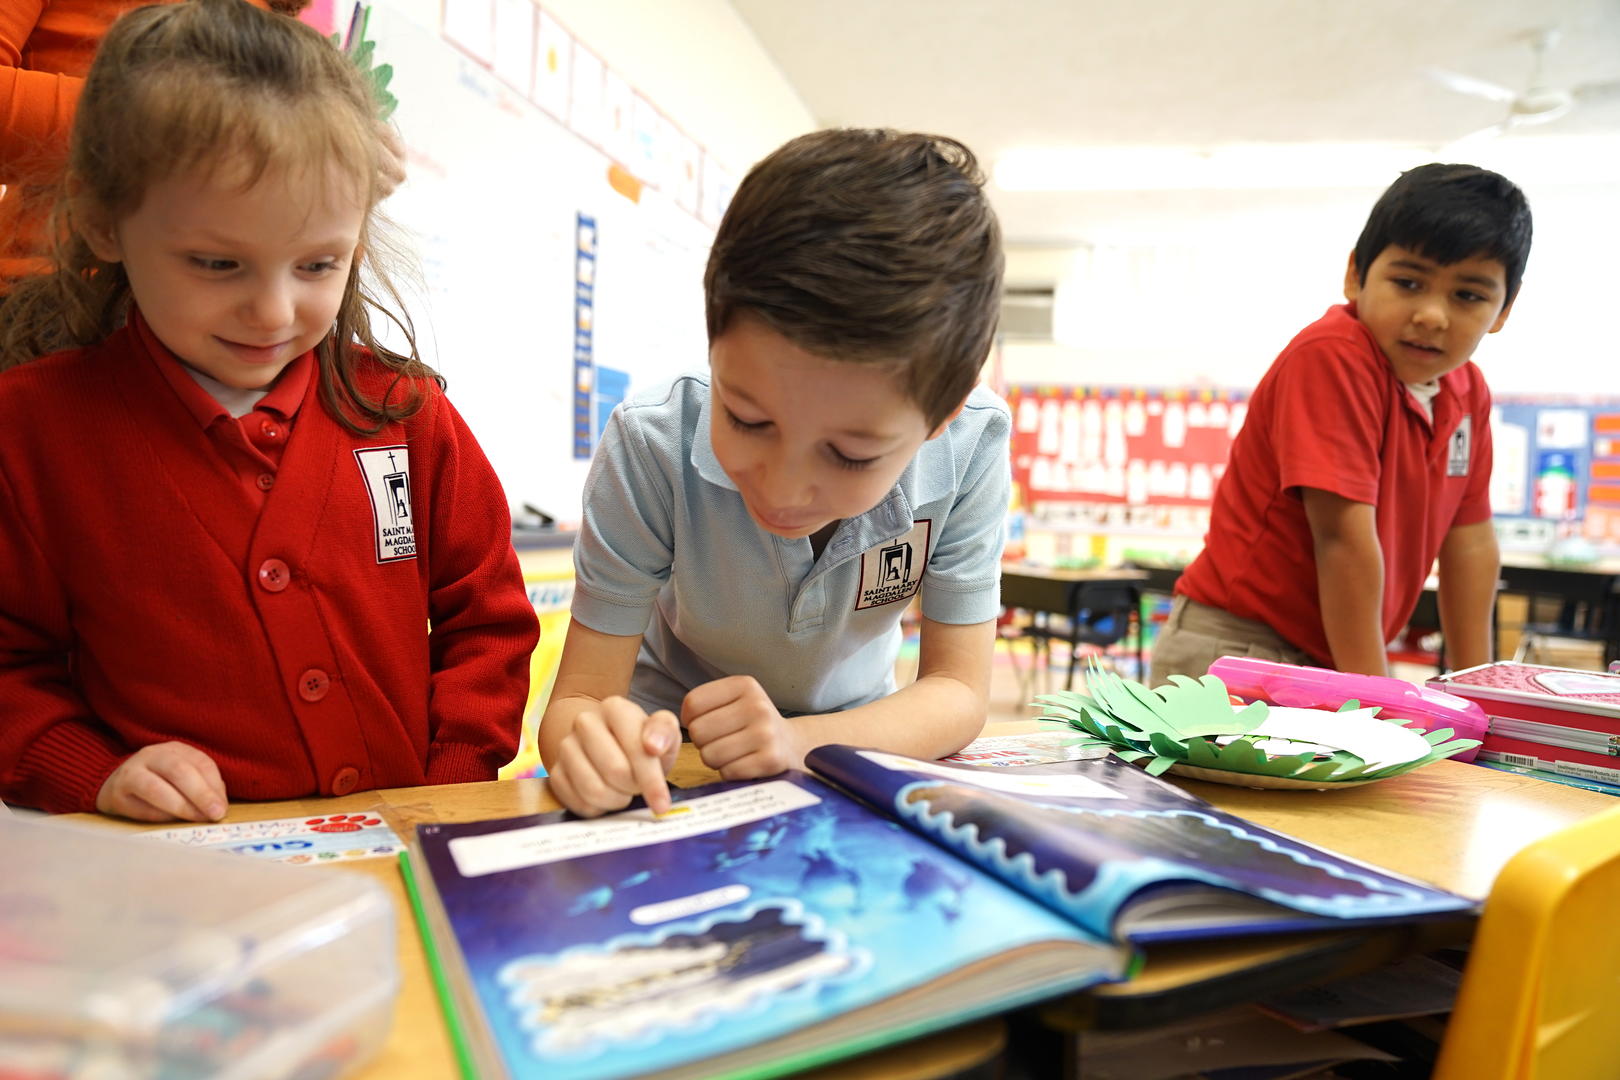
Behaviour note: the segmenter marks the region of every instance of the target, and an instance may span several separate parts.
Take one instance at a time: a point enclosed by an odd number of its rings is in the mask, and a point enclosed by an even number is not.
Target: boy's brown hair
[[[800,348],[840,361],[891,365],[932,428],[947,419],[971,391],[990,348],[998,315],[1003,265],[999,225],[983,189],[984,179],[973,154],[959,142],[944,137],[876,129],[830,129],[795,138],[758,163],[740,184],[719,227],[705,271],[707,329],[711,344],[740,314],[756,317]]]

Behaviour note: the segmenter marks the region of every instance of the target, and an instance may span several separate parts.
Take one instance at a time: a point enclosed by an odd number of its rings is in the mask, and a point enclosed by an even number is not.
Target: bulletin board
[[[1601,548],[1620,548],[1620,398],[1569,398],[1509,396],[1495,400],[1492,424],[1494,454],[1491,498],[1495,517],[1518,528],[1528,546],[1540,546],[1559,537],[1560,525],[1575,529]]]
[[[1205,520],[1234,439],[1247,414],[1246,392],[1220,389],[1187,390],[1063,385],[1014,385],[1006,391],[1014,419],[1011,453],[1013,476],[1028,504],[1103,527],[1111,525],[1187,531]]]
[[[734,186],[733,175],[544,9],[530,0],[379,0],[372,6],[367,33],[378,61],[394,69],[388,88],[399,103],[393,118],[408,149],[408,181],[382,206],[407,259],[421,270],[403,289],[424,358],[447,378],[449,395],[480,441],[514,506],[530,504],[564,522],[577,520],[587,463],[604,419],[625,394],[707,362],[701,277],[716,224]],[[347,23],[349,8],[339,3],[333,16]]]
[[[1231,445],[1247,414],[1246,392],[1214,389],[1189,390],[1063,385],[1013,385],[1005,393],[1013,412],[1012,472],[1025,504],[1050,517],[1078,522],[1098,528],[1201,533]],[[1604,550],[1620,549],[1620,398],[1516,395],[1496,398],[1492,416],[1493,458],[1491,503],[1507,540],[1525,548],[1543,548],[1563,535],[1577,533]]]

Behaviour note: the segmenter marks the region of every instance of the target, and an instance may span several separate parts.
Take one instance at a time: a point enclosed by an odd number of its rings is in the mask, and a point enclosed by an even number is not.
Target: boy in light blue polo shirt
[[[1002,528],[1009,497],[1007,408],[993,393],[974,387],[994,330],[1002,269],[999,231],[972,153],[950,139],[885,131],[832,129],[793,140],[758,164],[740,185],[718,231],[705,275],[711,370],[635,396],[614,411],[587,479],[572,621],[539,741],[554,795],[575,813],[594,815],[623,807],[638,793],[658,812],[670,805],[666,783],[684,727],[708,765],[730,780],[766,776],[800,765],[809,748],[844,741],[930,758],[956,751],[984,722],[999,592]],[[917,680],[897,691],[893,677],[903,609],[920,590],[923,619]]]

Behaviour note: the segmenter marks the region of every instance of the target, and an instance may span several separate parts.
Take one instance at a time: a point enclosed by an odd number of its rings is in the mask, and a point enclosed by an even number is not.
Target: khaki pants
[[[1152,652],[1150,686],[1163,685],[1174,673],[1200,678],[1215,660],[1226,655],[1255,658],[1320,667],[1319,662],[1281,637],[1266,624],[1237,617],[1224,610],[1199,603],[1178,595],[1174,599],[1171,611]]]

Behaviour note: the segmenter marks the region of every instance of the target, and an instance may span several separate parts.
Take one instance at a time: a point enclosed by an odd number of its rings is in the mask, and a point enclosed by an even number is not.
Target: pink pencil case
[[[1211,665],[1209,673],[1220,678],[1230,693],[1247,701],[1257,700],[1281,706],[1335,710],[1351,699],[1365,707],[1378,706],[1381,717],[1408,721],[1427,732],[1450,727],[1457,738],[1484,740],[1489,718],[1479,704],[1443,691],[1417,687],[1400,679],[1334,671],[1315,667],[1299,666],[1252,658],[1224,656]],[[1472,761],[1478,749],[1471,749],[1455,756],[1455,760]]]

